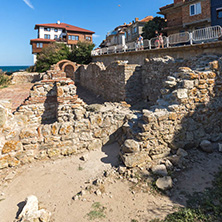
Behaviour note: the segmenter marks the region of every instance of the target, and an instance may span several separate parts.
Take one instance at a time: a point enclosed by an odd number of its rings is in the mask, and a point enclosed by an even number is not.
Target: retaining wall
[[[196,44],[192,45],[175,47],[169,48],[160,49],[156,49],[140,51],[134,51],[122,53],[114,54],[108,54],[97,56],[93,56],[93,62],[103,62],[105,66],[107,66],[114,61],[120,60],[124,61],[128,61],[129,64],[134,64],[143,65],[145,59],[157,58],[159,57],[170,56],[176,59],[177,58],[189,59],[190,57],[206,54],[217,54],[222,55],[222,41],[217,41],[219,42],[215,42],[200,44]]]

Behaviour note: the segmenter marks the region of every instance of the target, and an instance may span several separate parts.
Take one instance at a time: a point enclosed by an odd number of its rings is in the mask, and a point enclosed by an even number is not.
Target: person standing
[[[159,38],[160,45],[163,49],[164,47],[163,40],[163,36],[162,35],[164,34],[160,33]]]
[[[159,49],[160,47],[159,34],[157,30],[155,32],[155,37],[156,39],[154,45],[155,43],[155,47]]]
[[[139,40],[140,46],[140,50],[143,50],[144,49],[143,44],[143,38],[140,34],[139,36]]]

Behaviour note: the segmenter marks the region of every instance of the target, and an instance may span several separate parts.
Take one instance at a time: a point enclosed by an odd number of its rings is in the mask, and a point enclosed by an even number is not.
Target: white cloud
[[[95,38],[99,38],[101,36],[99,35],[93,34],[94,39]]]
[[[30,8],[34,9],[34,7],[30,1],[31,0],[23,0],[27,6],[31,7]]]

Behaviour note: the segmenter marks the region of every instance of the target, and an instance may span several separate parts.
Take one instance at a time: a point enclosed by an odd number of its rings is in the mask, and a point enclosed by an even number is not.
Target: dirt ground
[[[90,221],[90,219],[87,215],[92,209],[93,203],[98,202],[105,207],[104,213],[105,217],[93,221],[130,222],[134,219],[140,222],[147,221],[157,218],[163,219],[167,214],[174,212],[178,206],[185,206],[186,195],[195,191],[201,191],[210,186],[215,174],[222,163],[221,159],[222,155],[221,153],[206,154],[198,150],[189,151],[189,159],[186,164],[186,168],[181,170],[176,170],[173,189],[166,195],[150,192],[146,193],[139,191],[135,192],[131,190],[132,184],[125,179],[119,179],[113,178],[104,184],[104,192],[100,195],[93,194],[88,193],[79,200],[73,200],[73,197],[80,191],[85,188],[86,184],[102,176],[104,172],[119,164],[118,158],[119,148],[117,143],[105,147],[101,150],[91,151],[88,156],[87,161],[80,160],[80,155],[56,160],[40,161],[14,169],[6,169],[1,172],[0,200],[0,222],[12,222],[21,208],[23,207],[25,198],[30,195],[37,195],[42,207],[44,207],[52,213],[52,221],[59,222],[73,222],[77,221],[81,222]]]

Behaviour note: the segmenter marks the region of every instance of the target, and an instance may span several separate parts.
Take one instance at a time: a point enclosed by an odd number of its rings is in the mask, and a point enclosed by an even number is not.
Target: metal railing
[[[222,35],[222,30],[220,26],[212,26],[214,27],[210,27],[199,29],[198,29],[192,32],[192,37],[194,42],[197,41],[203,41],[217,39],[221,37]]]
[[[136,51],[153,49],[166,48],[185,44],[189,44],[191,45],[194,43],[204,42],[215,41],[222,37],[222,27],[220,26],[210,26],[212,27],[208,27],[200,29],[195,30],[192,32],[183,32],[170,35],[167,37],[163,36],[162,40],[159,38],[146,39],[143,41],[143,45],[139,44],[136,42],[129,42],[124,45],[109,46],[109,47],[93,50],[91,53],[92,56],[100,55],[105,54],[109,54],[125,52],[130,51]]]
[[[190,42],[190,33],[188,32],[180,32],[182,33],[178,33],[170,35],[169,35],[168,39],[169,41],[169,45],[173,45],[178,44]]]

